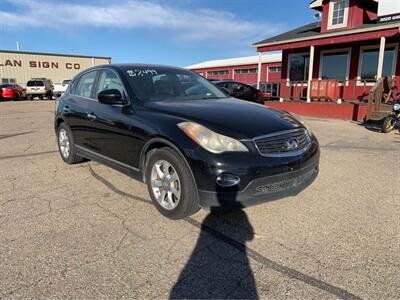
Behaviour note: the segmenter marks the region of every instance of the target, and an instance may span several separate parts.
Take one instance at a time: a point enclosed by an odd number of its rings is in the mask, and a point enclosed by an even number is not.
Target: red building
[[[399,43],[400,39],[400,0],[315,0],[310,3],[310,8],[316,10],[321,16],[321,20],[273,37],[258,42],[253,45],[259,53],[259,65],[261,65],[263,56],[270,51],[282,50],[282,71],[280,81],[280,95],[282,99],[303,99],[309,102],[323,98],[328,101],[345,100],[345,102],[362,102],[366,100],[369,91],[379,78],[383,77],[394,78],[400,83]],[[261,73],[258,82],[264,82],[263,72]],[[326,109],[332,110],[337,109],[337,104]]]
[[[198,73],[206,78],[223,80],[228,79],[245,83],[252,85],[257,83],[258,65],[259,60],[258,56],[251,56],[247,57],[243,57],[208,61],[185,67]],[[281,53],[272,53],[263,56],[260,66],[262,75],[260,79],[264,82],[277,81],[281,79]]]

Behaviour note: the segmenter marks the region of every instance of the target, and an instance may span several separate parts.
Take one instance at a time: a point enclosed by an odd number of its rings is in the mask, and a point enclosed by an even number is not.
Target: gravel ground
[[[307,119],[321,143],[321,160],[319,177],[310,187],[297,196],[268,203],[236,212],[221,214],[211,214],[204,209],[186,220],[172,221],[161,216],[152,205],[145,185],[100,164],[91,162],[71,166],[63,163],[58,153],[53,130],[54,101],[0,102],[0,298],[183,298],[341,298],[364,298],[375,299],[400,298],[400,136],[399,131],[384,135],[373,128],[350,122],[316,119]]]

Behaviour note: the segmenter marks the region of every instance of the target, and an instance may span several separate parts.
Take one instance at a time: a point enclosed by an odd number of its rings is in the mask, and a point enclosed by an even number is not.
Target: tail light
[[[259,90],[258,89],[257,94],[262,97],[263,97],[263,93]]]

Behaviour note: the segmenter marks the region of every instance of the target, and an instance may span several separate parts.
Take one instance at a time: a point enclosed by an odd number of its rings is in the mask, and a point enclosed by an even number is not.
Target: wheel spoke
[[[160,164],[156,164],[155,167],[157,174],[160,179],[162,179],[165,175],[161,169],[161,165]]]
[[[158,199],[159,203],[162,203],[164,201],[166,194],[167,193],[163,190],[164,191],[160,191],[160,196],[159,194]]]
[[[174,187],[170,187],[172,188],[170,190],[173,195],[179,200],[181,195],[181,194],[180,190]]]
[[[162,166],[163,166],[163,170],[164,174],[168,176],[169,174],[170,176],[170,174],[169,170],[171,166],[167,161],[163,161]]]
[[[176,172],[171,175],[170,176],[169,180],[172,182],[174,182],[178,180],[179,180],[177,173]]]
[[[175,204],[173,199],[172,192],[170,191],[168,191],[167,196],[167,200],[170,207],[171,208],[173,208]]]

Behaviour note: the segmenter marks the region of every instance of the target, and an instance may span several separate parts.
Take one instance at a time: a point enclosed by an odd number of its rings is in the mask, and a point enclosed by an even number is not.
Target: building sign
[[[398,0],[379,0],[378,5],[378,21],[379,23],[388,22],[393,22],[397,21],[400,22],[400,1]]]
[[[388,16],[378,17],[378,23],[393,22],[397,21],[400,22],[400,13],[399,13],[397,14],[396,14]]]
[[[79,70],[81,67],[79,63],[74,63],[70,62],[64,63],[55,62],[43,61],[28,61],[26,65],[30,68],[34,68],[53,69],[61,69],[63,68],[69,70]],[[23,61],[21,60],[17,60],[5,59],[4,61],[0,61],[0,67],[14,67],[19,68],[23,67]]]

